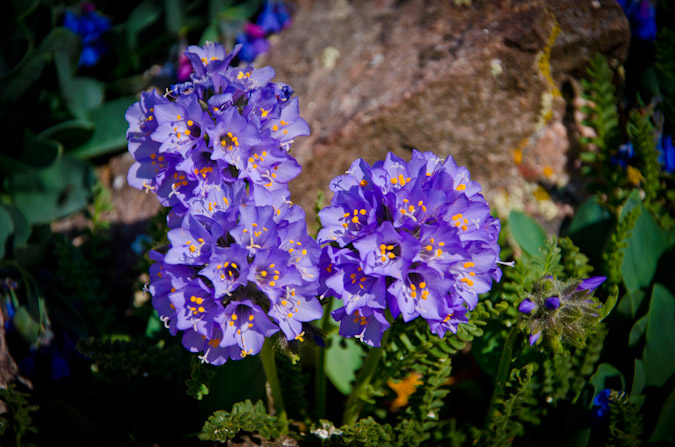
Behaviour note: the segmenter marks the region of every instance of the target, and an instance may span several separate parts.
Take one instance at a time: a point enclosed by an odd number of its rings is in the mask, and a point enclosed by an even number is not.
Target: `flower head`
[[[544,278],[535,285],[533,292],[519,304],[518,309],[523,315],[520,326],[529,336],[530,345],[534,345],[543,335],[548,344],[555,350],[561,350],[561,339],[577,346],[583,346],[587,336],[587,332],[595,329],[600,320],[599,303],[592,293],[606,280],[606,277],[597,276],[581,280],[573,280],[565,282],[549,277]]]
[[[107,52],[108,48],[103,41],[102,36],[112,27],[109,19],[95,11],[93,4],[87,2],[82,4],[79,12],[74,12],[69,10],[65,12],[63,26],[79,36],[82,43],[82,49],[79,61],[79,66],[92,66],[97,64],[103,54]]]
[[[406,162],[390,153],[384,161],[370,166],[362,160],[355,161],[347,173],[334,179],[330,185],[334,194],[331,204],[319,213],[323,227],[319,232],[318,241],[325,245],[320,266],[321,293],[334,295],[344,301],[344,306],[333,313],[334,318],[341,322],[341,335],[358,336],[366,343],[377,346],[382,333],[390,326],[384,317],[387,309],[395,319],[400,315],[405,322],[420,317],[427,320],[432,331],[442,337],[446,331],[456,332],[458,324],[468,321],[464,313],[476,305],[479,294],[489,290],[493,280],[500,280],[501,272],[497,266],[499,221],[490,215],[488,206],[480,193],[480,186],[471,180],[466,169],[457,166],[451,157],[444,161],[432,154],[414,151],[411,162]]]

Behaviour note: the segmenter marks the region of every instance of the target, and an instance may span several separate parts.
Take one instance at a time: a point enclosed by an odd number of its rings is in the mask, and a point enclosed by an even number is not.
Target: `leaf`
[[[52,30],[28,59],[21,62],[16,71],[12,70],[5,80],[4,88],[0,94],[0,101],[5,101],[12,102],[19,99],[29,87],[38,80],[45,65],[52,61],[53,57],[53,51],[59,48],[77,45],[77,36],[65,28],[59,27]]]
[[[65,147],[75,147],[85,143],[92,136],[94,128],[94,124],[87,120],[82,120],[76,119],[63,121],[42,131],[38,136],[44,138],[46,138],[57,141]]]
[[[161,14],[162,10],[157,1],[150,0],[146,0],[137,5],[129,15],[125,24],[126,40],[129,47],[134,48],[138,45],[138,36],[142,30],[156,22]]]
[[[336,388],[345,395],[349,395],[352,388],[352,383],[355,379],[355,373],[359,369],[363,362],[363,352],[359,344],[355,339],[351,338],[346,339],[333,332],[327,338],[328,345],[326,353],[325,371],[326,375]]]
[[[663,406],[654,430],[648,441],[648,444],[664,440],[672,441],[673,434],[673,430],[675,426],[675,390],[673,390],[665,402]]]
[[[628,246],[625,250],[621,271],[625,285],[628,291],[634,291],[650,285],[658,264],[659,258],[668,246],[668,238],[650,213],[644,207],[637,221],[631,236],[628,240]]]
[[[647,314],[635,322],[630,332],[628,347],[633,346],[639,342],[645,332],[647,325],[649,314]]]
[[[633,346],[639,342],[645,332],[647,325],[649,314],[647,314],[635,322],[630,332],[628,347]]]
[[[266,378],[261,362],[260,356],[248,356],[240,360],[228,362],[218,367],[209,389],[209,394],[200,401],[200,413],[210,414],[223,408],[230,408],[236,403],[247,399],[256,400],[264,398]]]
[[[617,307],[617,311],[630,319],[634,319],[643,301],[646,293],[642,290],[636,290],[632,292],[627,292],[624,296],[620,301]]]
[[[5,254],[5,245],[7,240],[14,230],[14,227],[12,219],[8,211],[2,206],[0,206],[0,259],[3,259]]]
[[[633,378],[633,382],[631,388],[631,400],[636,400],[640,396],[645,385],[645,380],[646,374],[643,362],[639,359],[635,359],[634,373]]]
[[[61,157],[53,166],[31,173],[18,173],[10,178],[10,191],[12,191],[12,202],[31,224],[42,223],[49,223],[54,220],[65,216],[86,206],[90,197],[94,176],[91,166],[80,161],[69,157]]]
[[[539,247],[543,247],[547,239],[547,235],[541,226],[535,221],[524,213],[519,211],[513,210],[510,214],[508,219],[509,227],[514,238],[521,248],[527,253],[531,255],[537,255],[539,252]]]
[[[586,200],[577,211],[575,216],[569,228],[569,234],[575,245],[579,247],[582,252],[588,256],[591,264],[597,267],[602,264],[602,254],[604,245],[614,221],[614,219],[610,211],[600,205],[597,197],[593,196]]]
[[[2,205],[0,208],[3,208],[11,217],[13,228],[13,248],[20,248],[25,246],[31,233],[30,225],[23,214],[14,206],[10,205]]]
[[[125,148],[127,144],[126,135],[128,124],[124,117],[127,110],[138,99],[134,97],[123,97],[105,103],[90,112],[90,121],[95,124],[94,132],[90,140],[84,144],[72,150],[68,151],[68,153],[82,159],[86,159],[110,153]]]
[[[183,21],[184,14],[182,2],[179,0],[165,0],[166,27],[167,31],[172,34],[177,35],[181,28]]]
[[[614,377],[619,377],[622,391],[626,387],[625,380],[620,370],[608,363],[602,363],[597,367],[596,371],[589,380],[589,382],[594,388],[594,396],[604,389],[608,388],[607,379]]]
[[[653,291],[650,306],[646,335],[646,342],[642,358],[646,373],[646,386],[662,387],[675,371],[675,357],[672,352],[675,345],[675,303],[675,298],[662,284],[655,284]]]
[[[36,343],[41,332],[41,324],[31,315],[26,306],[21,305],[17,308],[12,320],[13,323],[18,333],[30,344]]]
[[[0,154],[0,170],[10,174],[20,171],[29,171],[36,168],[45,168],[53,164],[63,152],[63,147],[59,142],[33,134],[26,130],[24,136],[22,149],[15,152],[17,158],[7,156]]]
[[[96,79],[84,77],[73,77],[69,82],[64,85],[61,92],[68,108],[75,118],[84,120],[89,118],[92,110],[98,107],[103,103],[104,97],[104,85]]]

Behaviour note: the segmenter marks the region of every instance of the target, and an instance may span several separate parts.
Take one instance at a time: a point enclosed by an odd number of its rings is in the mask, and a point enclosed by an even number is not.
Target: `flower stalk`
[[[266,338],[261,351],[261,359],[269,387],[272,400],[272,406],[275,410],[276,416],[280,422],[287,424],[287,415],[284,404],[281,389],[281,385],[277,373],[273,347],[274,341],[270,338]]]

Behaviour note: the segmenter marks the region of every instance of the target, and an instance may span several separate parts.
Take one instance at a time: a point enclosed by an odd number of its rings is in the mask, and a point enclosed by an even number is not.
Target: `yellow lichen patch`
[[[533,193],[534,198],[538,201],[541,201],[550,200],[550,196],[548,192],[540,185],[537,185],[537,187]]]
[[[409,398],[415,391],[418,385],[422,383],[420,374],[416,372],[413,372],[398,383],[392,381],[388,381],[387,384],[397,395],[395,399],[390,403],[389,407],[391,411],[396,411],[408,405]]]

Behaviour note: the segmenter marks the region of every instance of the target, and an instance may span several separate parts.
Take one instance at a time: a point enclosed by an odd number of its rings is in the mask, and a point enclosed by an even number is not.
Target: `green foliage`
[[[354,425],[344,425],[338,429],[333,428],[329,422],[323,420],[324,426],[332,430],[328,431],[324,427],[323,431],[313,430],[313,433],[321,438],[321,443],[322,447],[340,447],[344,446],[367,447],[390,447],[394,445],[403,445],[398,442],[394,444],[394,436],[392,428],[389,424],[380,424],[371,417],[358,420]]]
[[[609,447],[638,447],[644,444],[640,436],[643,430],[642,423],[642,417],[639,411],[639,406],[632,402],[629,397],[624,393],[615,391],[611,391],[609,398],[609,406],[610,410],[609,419],[609,433],[605,445]]]
[[[660,187],[660,182],[659,178],[661,169],[660,163],[658,162],[659,152],[656,148],[656,144],[654,128],[649,121],[649,117],[643,115],[634,109],[630,114],[627,130],[636,153],[642,163],[640,171],[644,179],[643,188],[645,193],[644,202],[648,209],[651,209],[653,202],[657,199]]]
[[[536,365],[531,363],[521,368],[512,369],[509,378],[504,386],[503,396],[499,396],[494,400],[490,411],[486,417],[486,421],[483,429],[474,433],[474,445],[501,447],[511,445],[515,437],[524,434],[524,423],[539,424],[539,419],[530,409],[538,404],[531,385]]]
[[[611,235],[606,249],[603,255],[605,270],[608,284],[620,284],[622,281],[622,268],[625,248],[628,247],[628,241],[642,211],[642,207],[635,207],[620,220]]]
[[[280,422],[275,416],[268,415],[262,402],[258,400],[254,406],[251,401],[247,399],[243,402],[236,403],[230,412],[222,411],[217,411],[211,416],[207,420],[198,436],[200,440],[209,441],[227,442],[228,439],[233,438],[242,431],[258,433],[264,438],[269,439],[281,437],[285,432],[285,424]]]
[[[31,413],[36,412],[39,408],[33,405],[29,405],[28,399],[30,395],[17,390],[15,385],[11,384],[6,388],[0,388],[0,401],[4,402],[7,409],[6,413],[0,415],[0,440],[11,441],[16,447],[33,445],[22,442],[22,438],[31,433],[37,433],[37,429],[33,424]]]
[[[191,369],[190,378],[186,381],[187,389],[187,394],[200,401],[204,396],[209,394],[209,389],[212,380],[216,373],[215,368],[211,365],[201,362],[195,355],[191,359]]]
[[[78,351],[94,362],[96,370],[105,377],[112,378],[118,377],[149,376],[171,377],[176,375],[180,376],[187,375],[187,358],[183,348],[175,345],[166,346],[162,341],[155,343],[143,337],[132,339],[104,339],[89,337],[78,342],[76,347]]]
[[[275,360],[283,398],[289,417],[296,420],[303,421],[308,419],[308,402],[306,397],[305,386],[308,381],[307,375],[303,372],[300,362],[293,362],[287,355],[276,355]]]
[[[588,278],[593,270],[592,266],[588,264],[589,259],[585,254],[581,252],[579,248],[575,246],[571,239],[567,237],[558,238],[557,244],[561,251],[561,263],[564,270],[563,272],[566,277],[579,278]]]
[[[614,74],[605,57],[598,53],[591,61],[587,70],[588,79],[582,80],[582,85],[584,89],[584,98],[590,101],[592,105],[583,109],[588,115],[588,120],[583,123],[595,129],[596,137],[582,141],[594,145],[595,150],[586,149],[580,156],[581,160],[585,163],[585,168],[581,171],[597,181],[589,186],[594,191],[603,191],[609,193],[608,202],[611,207],[623,198],[620,187],[623,175],[612,166],[611,158],[620,144],[619,117],[617,109],[617,99],[613,82]]]

